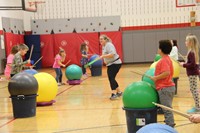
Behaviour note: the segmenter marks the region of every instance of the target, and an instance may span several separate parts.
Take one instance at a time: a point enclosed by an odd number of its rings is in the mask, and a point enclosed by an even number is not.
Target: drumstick
[[[153,104],[166,110],[172,111],[173,112],[186,118],[189,118],[191,116],[185,113],[183,113],[181,112],[168,107],[157,103],[152,102]]]
[[[146,74],[144,74],[138,71],[130,71],[137,74],[143,76],[147,77],[151,79],[151,76],[150,76]]]
[[[34,46],[33,44],[31,47],[30,55],[29,56],[29,61],[31,58]]]
[[[71,60],[69,60],[65,65],[65,66],[71,62]]]
[[[33,65],[34,67],[43,57],[43,56],[39,58]]]
[[[179,64],[181,63],[173,58],[170,58],[170,59]]]
[[[181,57],[181,59],[182,57],[185,62],[185,57],[180,53],[178,51],[178,53]]]
[[[91,65],[102,58],[99,57],[90,62],[83,66],[85,67],[85,68]]]

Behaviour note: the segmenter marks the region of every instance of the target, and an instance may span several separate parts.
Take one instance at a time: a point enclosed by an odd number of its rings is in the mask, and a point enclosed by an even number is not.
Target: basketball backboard
[[[37,2],[34,0],[22,0],[22,10],[26,11],[35,12],[37,11]]]
[[[176,0],[176,7],[184,7],[195,6],[199,6],[200,2],[200,0]]]

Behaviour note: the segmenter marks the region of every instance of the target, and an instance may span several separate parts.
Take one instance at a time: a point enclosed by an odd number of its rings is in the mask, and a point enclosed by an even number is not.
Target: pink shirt
[[[156,76],[166,71],[169,71],[170,73],[171,74],[167,77],[163,79],[157,80],[155,83],[157,91],[158,90],[159,90],[166,87],[175,86],[174,82],[172,81],[173,75],[173,65],[171,60],[169,56],[164,56],[164,58],[163,56],[157,64],[155,70],[155,76]]]
[[[6,67],[4,73],[4,75],[10,77],[10,75],[12,67],[8,65],[11,65],[13,61],[14,57],[14,55],[13,54],[9,54],[9,56],[7,58],[7,62]]]
[[[54,65],[53,63],[53,68],[60,68],[60,64],[59,66],[58,62],[61,61],[61,57],[58,53],[55,58]]]

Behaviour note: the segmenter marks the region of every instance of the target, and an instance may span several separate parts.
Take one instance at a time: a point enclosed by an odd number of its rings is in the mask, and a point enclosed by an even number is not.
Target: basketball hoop
[[[196,5],[199,6],[200,6],[200,0],[196,0]]]
[[[36,8],[38,4],[42,4],[46,2],[44,1],[37,1],[33,2],[28,2],[29,6],[29,7],[36,6]]]
[[[45,3],[45,1],[41,1],[31,0],[22,0],[22,9],[26,11],[35,12],[37,11],[37,5],[40,4]]]

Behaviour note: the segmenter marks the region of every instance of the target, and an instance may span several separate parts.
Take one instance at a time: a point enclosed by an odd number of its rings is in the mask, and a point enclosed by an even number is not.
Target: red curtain
[[[64,63],[66,63],[70,60],[71,60],[69,64],[67,65],[71,64],[75,64],[79,65],[80,59],[80,55],[81,57],[79,50],[79,44],[77,42],[76,33],[68,33],[64,34],[54,34],[54,55],[55,57],[57,53],[58,54],[60,47],[64,49],[66,53],[66,58]]]
[[[119,55],[121,59],[122,60],[123,60],[123,56],[122,41],[122,32],[118,31],[119,32],[101,32],[100,35],[103,34],[107,35],[112,41],[112,43],[113,43],[115,47],[117,52]]]
[[[53,35],[40,35],[40,40],[41,52],[41,56],[43,56],[42,63],[42,67],[51,67],[53,65],[54,61],[54,44]]]
[[[79,39],[78,40],[80,45],[82,42],[87,42],[89,47],[89,54],[97,54],[99,55],[101,50],[99,46],[100,46],[98,37],[98,33],[77,33],[77,35]]]
[[[8,56],[9,55],[11,50],[14,45],[17,45],[21,43],[24,43],[24,35],[20,35],[11,33],[4,33],[5,45],[6,52],[6,56]]]
[[[60,34],[44,35],[40,35],[41,44],[41,56],[43,56],[42,63],[42,67],[51,67],[53,64],[55,55],[58,54],[59,48],[60,47],[66,50],[66,59],[64,63],[68,62],[70,60],[72,61],[68,64],[75,64],[80,65],[81,54],[80,49],[80,45],[85,41],[89,43],[89,54],[96,54],[101,55],[102,51],[101,45],[99,44],[99,33],[68,33],[64,34]],[[16,45],[20,43],[24,43],[24,35],[18,35],[11,33],[5,33],[5,41],[6,53],[7,57],[10,52],[13,45]],[[110,37],[121,59],[123,59],[122,54],[123,56],[122,49],[122,33],[120,32],[101,32],[100,34],[105,34],[109,37]]]
[[[55,44],[54,45],[54,56],[58,53],[59,49],[59,47],[63,47],[61,48],[65,49],[67,57],[66,55],[66,58],[65,63],[71,60],[70,64],[75,64],[80,65],[81,56],[80,47],[81,43],[83,43],[85,41],[89,42],[89,54],[99,54],[99,48],[98,37],[98,33],[68,33],[66,34],[55,34],[54,37]]]

